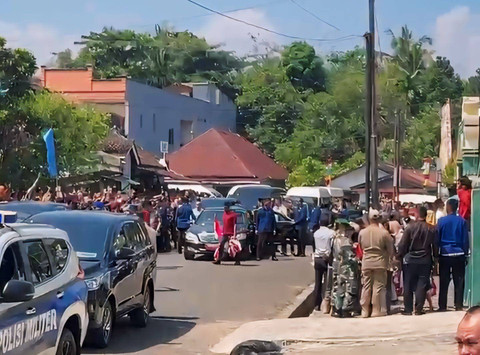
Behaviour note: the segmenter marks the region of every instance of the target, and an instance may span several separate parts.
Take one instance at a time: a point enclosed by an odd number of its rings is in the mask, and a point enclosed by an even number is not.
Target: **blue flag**
[[[47,156],[48,170],[50,177],[56,177],[57,175],[56,156],[55,149],[55,145],[53,131],[54,130],[50,129],[43,135],[44,142],[45,141],[47,152]]]

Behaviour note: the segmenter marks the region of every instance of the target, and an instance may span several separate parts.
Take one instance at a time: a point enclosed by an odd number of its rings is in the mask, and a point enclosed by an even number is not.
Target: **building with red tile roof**
[[[222,130],[212,129],[196,138],[174,153],[168,155],[168,165],[170,170],[176,173],[201,182],[207,184],[229,186],[240,184],[265,183],[275,186],[283,186],[288,176],[288,171],[263,152],[255,145],[240,135]]]

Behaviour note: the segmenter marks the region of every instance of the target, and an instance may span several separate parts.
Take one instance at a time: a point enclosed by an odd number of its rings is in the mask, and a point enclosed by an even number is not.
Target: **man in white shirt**
[[[195,217],[195,218],[199,218],[198,217],[203,210],[203,208],[200,200],[197,200],[196,202],[196,206],[194,210],[193,208],[193,213]]]
[[[315,280],[315,309],[320,310],[322,299],[322,285],[323,277],[327,270],[332,253],[332,244],[335,233],[334,231],[326,226],[328,222],[324,220],[320,222],[320,228],[314,232],[314,258]]]
[[[288,215],[288,211],[286,207],[283,203],[281,198],[275,198],[274,207],[273,206],[273,211],[278,213],[284,216],[285,217],[289,217]]]

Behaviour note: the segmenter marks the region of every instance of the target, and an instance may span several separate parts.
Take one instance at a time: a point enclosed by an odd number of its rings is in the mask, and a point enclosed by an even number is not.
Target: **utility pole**
[[[401,140],[400,135],[401,135],[400,120],[400,113],[395,109],[394,126],[394,178],[393,182],[394,194],[394,202],[398,202],[400,194],[400,168],[401,164],[400,157],[400,144]]]
[[[366,197],[367,201],[367,208],[370,207],[369,199],[371,198],[371,206],[374,208],[379,208],[378,173],[378,156],[377,149],[378,145],[377,136],[377,116],[376,93],[376,87],[375,83],[376,69],[375,38],[375,15],[374,10],[375,0],[369,0],[369,32],[365,34],[366,44],[366,110],[365,108],[366,115],[365,119],[367,124],[367,150],[366,154],[367,160],[367,169],[370,173],[366,173],[366,194],[367,192],[367,184],[370,191]]]
[[[371,85],[370,81],[371,77],[369,74],[368,57],[369,53],[368,48],[370,47],[371,37],[370,33],[365,33],[364,38],[365,36],[367,50],[366,59],[367,57],[366,78],[366,90],[365,113],[366,139],[366,143],[365,158],[366,161],[365,166],[365,194],[366,208],[368,212],[371,202],[371,192],[370,183],[371,163],[370,159],[371,143],[371,108],[370,104],[372,100],[371,95],[372,93],[370,89]]]

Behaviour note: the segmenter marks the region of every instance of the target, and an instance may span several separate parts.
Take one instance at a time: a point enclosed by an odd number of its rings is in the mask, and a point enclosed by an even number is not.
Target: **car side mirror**
[[[21,280],[10,280],[5,286],[3,291],[2,298],[3,301],[12,303],[17,302],[23,302],[28,301],[32,299],[35,293],[35,288],[33,284],[29,282]]]
[[[135,255],[135,251],[133,249],[125,247],[122,247],[121,249],[116,252],[116,258],[122,260],[126,260],[130,259]]]

